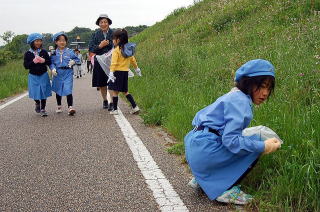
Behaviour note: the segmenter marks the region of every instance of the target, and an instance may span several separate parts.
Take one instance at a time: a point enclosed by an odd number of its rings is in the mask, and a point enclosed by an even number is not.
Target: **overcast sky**
[[[0,34],[8,30],[12,31],[16,34],[29,34],[33,32],[46,33],[55,33],[61,31],[71,31],[76,26],[96,29],[95,22],[100,13],[106,13],[112,19],[114,28],[129,26],[146,25],[150,26],[163,19],[175,9],[184,6],[188,6],[193,4],[193,0],[76,0],[16,0],[0,0]]]

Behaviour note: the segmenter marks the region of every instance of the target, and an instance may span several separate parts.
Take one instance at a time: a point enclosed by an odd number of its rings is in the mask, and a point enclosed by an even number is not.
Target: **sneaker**
[[[251,197],[253,196],[246,194],[240,190],[239,186],[234,186],[229,190],[225,191],[222,195],[217,198],[216,201],[224,203],[231,203],[239,205],[243,205],[247,204],[254,199]]]
[[[35,111],[36,113],[40,113],[40,104],[35,104]]]
[[[108,102],[109,101],[105,100],[103,102],[103,109],[108,109]]]
[[[140,110],[138,106],[137,106],[131,110],[130,113],[131,114],[137,114]]]
[[[194,176],[189,182],[188,185],[189,186],[195,189],[199,189],[200,187],[200,186],[197,182]]]
[[[56,113],[62,113],[62,106],[58,106],[56,110]]]
[[[113,110],[109,113],[112,115],[118,115],[118,113],[119,115],[118,110]]]
[[[112,111],[113,109],[113,103],[110,103],[108,107],[108,111]]]
[[[40,112],[41,117],[45,117],[49,115],[47,113],[43,108]]]
[[[75,109],[71,108],[73,107],[71,106],[70,105],[68,115],[72,116],[76,113]]]

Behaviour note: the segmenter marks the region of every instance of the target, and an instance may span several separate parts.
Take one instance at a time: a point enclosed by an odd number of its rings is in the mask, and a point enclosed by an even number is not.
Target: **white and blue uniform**
[[[235,89],[230,92],[220,97],[212,104],[199,111],[193,119],[192,125],[196,127],[202,126],[204,130],[193,130],[188,133],[185,138],[185,144],[186,158],[196,180],[211,200],[214,200],[235,183],[250,166],[260,155],[264,150],[264,142],[255,136],[247,137],[242,136],[242,132],[250,123],[253,117],[252,106],[252,101],[250,96],[237,89]],[[218,131],[219,135],[209,132],[210,128]]]
[[[50,69],[56,69],[57,73],[58,73],[57,76],[54,76],[52,82],[52,90],[60,96],[66,96],[70,94],[72,94],[73,86],[73,69],[68,66],[70,60],[74,60],[77,64],[81,61],[79,59],[71,49],[67,48],[65,48],[65,49],[61,51],[61,50],[57,49],[53,55],[51,55],[51,60],[52,64],[50,65]]]

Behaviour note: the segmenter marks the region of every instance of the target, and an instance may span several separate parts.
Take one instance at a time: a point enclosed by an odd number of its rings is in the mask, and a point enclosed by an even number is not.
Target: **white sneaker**
[[[62,113],[62,106],[58,106],[56,110],[56,113]]]
[[[200,186],[197,182],[194,176],[189,182],[188,185],[189,186],[195,189],[199,189],[200,187]]]
[[[72,116],[76,113],[75,109],[71,106],[70,105],[68,115]]]
[[[112,115],[118,115],[118,113],[119,115],[118,110],[114,110],[109,113]]]
[[[131,110],[130,113],[131,114],[137,114],[140,110],[138,106],[137,106]]]

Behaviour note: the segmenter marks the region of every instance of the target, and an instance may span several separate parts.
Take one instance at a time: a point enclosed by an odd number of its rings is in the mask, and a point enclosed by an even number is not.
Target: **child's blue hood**
[[[123,46],[125,47],[121,49],[121,52],[123,56],[127,58],[128,57],[130,57],[134,55],[135,51],[136,44],[134,43],[128,43]]]

